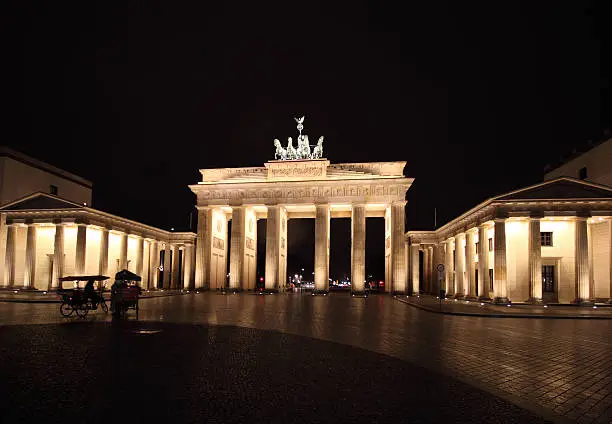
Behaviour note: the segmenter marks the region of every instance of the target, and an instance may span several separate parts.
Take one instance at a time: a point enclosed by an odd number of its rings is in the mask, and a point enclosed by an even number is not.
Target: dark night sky
[[[296,135],[294,116],[306,114],[305,129],[313,140],[324,134],[326,156],[333,162],[407,160],[406,175],[417,179],[408,194],[407,229],[431,229],[436,206],[440,225],[490,196],[542,180],[542,167],[603,134],[612,124],[610,2],[550,1],[478,2],[416,2],[401,9],[390,2],[324,2],[322,6],[314,2],[194,2],[190,7],[180,2],[40,2],[14,1],[1,4],[4,120],[0,142],[94,181],[95,208],[168,229],[187,227],[195,199],[186,186],[199,180],[198,168],[256,166],[273,157],[272,139]],[[310,255],[312,237],[305,229],[292,231],[293,243]],[[331,244],[346,265],[346,241],[341,241],[348,224],[340,222],[332,227],[342,244]],[[372,237],[382,239],[382,225],[373,224]],[[347,267],[331,263],[333,272]]]

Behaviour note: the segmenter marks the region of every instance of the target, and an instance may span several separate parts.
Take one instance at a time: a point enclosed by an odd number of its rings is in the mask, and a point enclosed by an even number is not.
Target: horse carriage
[[[66,317],[71,317],[75,312],[78,317],[83,318],[87,315],[90,310],[97,310],[99,306],[107,314],[108,308],[103,296],[105,282],[109,277],[101,275],[90,275],[88,276],[68,276],[59,278],[59,285],[56,292],[60,297],[61,301],[60,306],[60,313]],[[71,288],[63,287],[67,281],[73,283]],[[96,282],[98,287],[93,287]]]
[[[128,309],[134,309],[136,312],[136,317],[138,320],[139,306],[139,297],[142,291],[142,290],[138,284],[141,280],[141,277],[125,269],[115,274],[115,282],[111,288],[111,310],[114,317],[121,317],[127,315]]]

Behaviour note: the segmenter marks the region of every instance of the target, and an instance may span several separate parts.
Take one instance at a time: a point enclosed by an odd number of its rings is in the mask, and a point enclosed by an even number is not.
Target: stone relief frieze
[[[274,199],[281,203],[287,199],[307,199],[314,202],[317,198],[326,198],[323,200],[331,200],[335,198],[341,199],[349,202],[351,197],[374,197],[378,196],[383,197],[398,197],[398,199],[375,199],[375,201],[404,200],[404,194],[408,187],[401,185],[386,186],[376,185],[365,185],[351,184],[340,187],[328,186],[311,187],[307,188],[297,187],[291,187],[275,189],[266,188],[258,189],[226,190],[222,189],[216,190],[205,190],[200,193],[200,199],[204,202],[211,200],[215,201],[220,200],[241,200]]]
[[[250,250],[255,250],[255,244],[256,244],[254,239],[249,237],[247,237],[246,240],[246,248]]]

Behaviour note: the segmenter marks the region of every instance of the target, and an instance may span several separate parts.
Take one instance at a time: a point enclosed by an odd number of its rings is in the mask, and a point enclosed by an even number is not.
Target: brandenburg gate
[[[256,279],[257,220],[266,218],[265,290],[270,291],[282,290],[287,280],[287,220],[294,218],[315,218],[314,294],[326,294],[329,288],[329,260],[330,218],[351,217],[351,285],[353,294],[362,294],[365,290],[365,245],[367,217],[385,217],[385,288],[392,293],[407,293],[407,256],[404,233],[405,195],[414,179],[404,177],[403,172],[406,162],[331,163],[323,157],[323,136],[311,152],[308,136],[302,134],[304,117],[297,119],[299,133],[296,150],[290,137],[286,150],[277,139],[275,159],[259,167],[201,169],[202,181],[188,187],[197,195],[198,222],[196,252],[196,288],[215,290],[226,287],[226,261],[228,250],[228,220],[232,220],[231,235],[229,290],[255,290]]]

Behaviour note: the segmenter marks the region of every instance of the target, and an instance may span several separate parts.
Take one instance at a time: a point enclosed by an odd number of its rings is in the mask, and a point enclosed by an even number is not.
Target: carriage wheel
[[[73,307],[69,303],[62,301],[60,307],[60,313],[65,317],[70,317],[73,313],[74,311]]]
[[[82,303],[77,306],[76,311],[77,315],[81,318],[85,318],[88,313],[89,309],[87,303],[85,302],[86,303]]]
[[[105,301],[106,300],[102,300],[101,302],[101,306],[102,310],[106,313],[108,313],[109,309]]]

